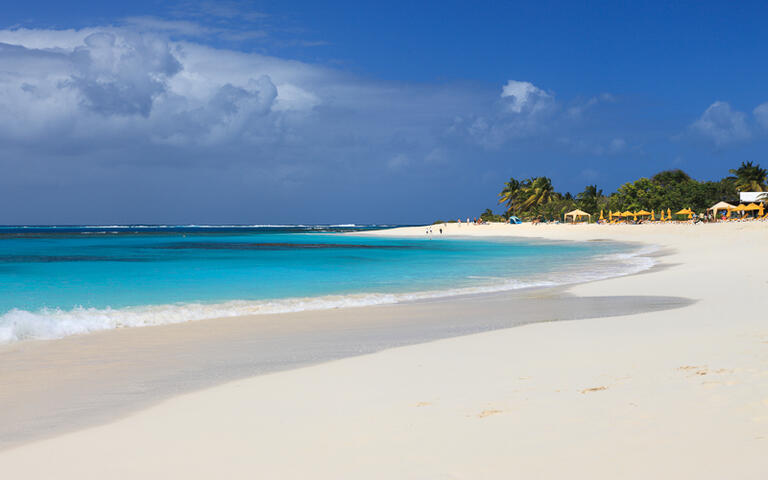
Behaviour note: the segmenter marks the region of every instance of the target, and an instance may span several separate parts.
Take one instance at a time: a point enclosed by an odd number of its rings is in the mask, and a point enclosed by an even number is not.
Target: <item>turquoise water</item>
[[[190,227],[92,227],[26,228],[0,227],[0,343],[31,338],[52,338],[110,328],[159,324],[225,316],[384,303],[454,293],[495,290],[562,283],[619,274],[637,266],[633,262],[617,261],[628,248],[610,243],[560,243],[513,240],[481,240],[449,239],[438,236],[408,239],[343,235],[340,231],[370,229],[346,227],[278,227],[228,228]]]

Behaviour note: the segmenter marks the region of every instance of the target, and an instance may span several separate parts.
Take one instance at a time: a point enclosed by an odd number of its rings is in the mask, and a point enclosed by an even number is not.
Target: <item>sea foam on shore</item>
[[[162,325],[217,318],[369,306],[441,298],[452,296],[491,293],[538,287],[548,287],[578,283],[637,273],[653,266],[654,260],[646,255],[655,252],[656,247],[643,247],[630,252],[597,256],[587,265],[570,265],[557,272],[532,276],[523,280],[511,278],[482,276],[468,276],[479,283],[473,286],[435,290],[393,293],[359,293],[287,298],[268,300],[240,300],[206,303],[181,303],[114,308],[91,308],[77,307],[72,309],[46,308],[34,311],[13,309],[0,316],[0,344],[36,339],[52,339],[113,329]]]

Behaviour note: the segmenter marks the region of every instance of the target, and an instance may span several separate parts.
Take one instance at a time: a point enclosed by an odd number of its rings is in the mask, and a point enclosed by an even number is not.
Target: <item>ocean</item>
[[[0,344],[33,339],[50,339],[108,329],[157,325],[230,316],[371,305],[456,295],[573,283],[631,273],[647,268],[651,261],[633,251],[631,246],[608,242],[558,242],[515,239],[465,239],[441,237],[437,228],[422,238],[391,238],[345,234],[384,228],[379,225],[294,225],[210,226],[112,225],[108,226],[0,226]]]

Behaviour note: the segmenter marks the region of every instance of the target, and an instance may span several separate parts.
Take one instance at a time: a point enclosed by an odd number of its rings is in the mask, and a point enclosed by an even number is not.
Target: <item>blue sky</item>
[[[763,162],[768,142],[768,64],[765,60],[767,5],[756,2],[645,2],[627,6],[617,2],[434,2],[210,2],[83,2],[71,3],[30,1],[6,6],[0,27],[0,180],[0,223],[97,223],[186,222],[229,223],[364,222],[408,223],[474,215],[495,204],[496,193],[507,177],[550,176],[558,190],[576,193],[589,183],[611,192],[624,182],[668,168],[682,168],[698,179],[718,179],[743,160]]]

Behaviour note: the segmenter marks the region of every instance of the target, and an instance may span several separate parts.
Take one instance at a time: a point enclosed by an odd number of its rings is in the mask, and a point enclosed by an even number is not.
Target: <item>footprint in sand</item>
[[[708,374],[707,366],[701,366],[685,365],[687,366],[682,366],[676,369],[682,371],[691,372],[696,375],[703,376]]]
[[[481,412],[476,416],[479,418],[484,418],[489,416],[498,414],[503,412],[502,410],[492,409],[488,409],[490,410],[485,410]]]
[[[594,392],[606,390],[609,388],[605,386],[597,386],[599,387],[594,387],[585,389],[580,391],[580,393],[584,394]]]

